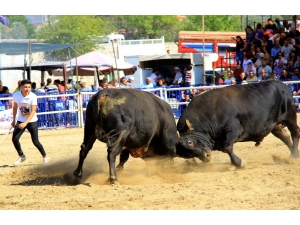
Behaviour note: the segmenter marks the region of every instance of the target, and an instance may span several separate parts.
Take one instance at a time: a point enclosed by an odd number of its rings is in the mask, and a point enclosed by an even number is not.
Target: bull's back
[[[287,119],[292,115],[296,115],[293,106],[293,98],[290,90],[285,84],[275,81],[265,81],[259,83],[243,85],[234,85],[209,91],[196,97],[191,101],[180,119],[179,119],[177,127],[179,132],[185,130],[185,122],[187,118],[191,123],[203,125],[205,129],[213,129],[215,133],[217,129],[222,129],[237,120],[247,132],[257,132],[261,134],[261,132],[269,133],[272,129],[279,121],[283,121]],[[266,124],[270,125],[267,127],[264,125]]]

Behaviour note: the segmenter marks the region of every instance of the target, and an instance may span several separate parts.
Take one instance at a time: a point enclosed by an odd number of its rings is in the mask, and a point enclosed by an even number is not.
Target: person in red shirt
[[[233,74],[236,80],[236,82],[241,82],[242,81],[240,77],[240,75],[243,71],[244,72],[243,66],[242,68],[240,64],[237,64],[235,69],[233,70]]]
[[[62,85],[60,80],[58,79],[54,81],[54,83],[57,87],[58,88],[58,92],[65,92],[66,90],[64,86]]]

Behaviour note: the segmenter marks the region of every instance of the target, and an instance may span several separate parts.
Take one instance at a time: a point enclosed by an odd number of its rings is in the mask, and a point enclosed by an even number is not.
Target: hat
[[[134,78],[135,77],[131,76],[130,75],[129,80],[134,80]]]
[[[247,65],[252,65],[252,62],[248,62]]]
[[[262,59],[264,56],[264,54],[262,53],[257,53],[256,56],[260,56]]]
[[[86,80],[85,79],[81,79],[80,82],[81,83],[86,83]]]
[[[121,77],[121,80],[127,80],[127,78],[128,77],[125,76]]]
[[[176,67],[173,69],[180,70],[179,67]]]

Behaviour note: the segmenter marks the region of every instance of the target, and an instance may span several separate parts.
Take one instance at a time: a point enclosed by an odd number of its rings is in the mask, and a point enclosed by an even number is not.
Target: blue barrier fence
[[[85,111],[88,103],[92,95],[96,93],[95,91],[83,91],[79,93],[75,93],[71,91],[66,93],[37,93],[38,103],[37,109],[38,125],[40,129],[51,129],[61,127],[83,127],[85,122]],[[178,85],[176,86],[170,86],[151,89],[139,89],[139,90],[151,92],[169,103],[172,109],[175,120],[178,119],[189,102],[184,100],[186,95],[188,95],[192,97],[193,93],[199,94],[205,91],[217,88],[222,88],[229,85],[217,85],[213,86],[197,85],[186,87],[182,87]],[[0,132],[9,129],[12,118],[12,94],[2,94],[0,97]],[[282,82],[287,84],[300,83],[299,81],[291,81],[289,82]],[[300,100],[300,96],[293,96],[296,101]]]

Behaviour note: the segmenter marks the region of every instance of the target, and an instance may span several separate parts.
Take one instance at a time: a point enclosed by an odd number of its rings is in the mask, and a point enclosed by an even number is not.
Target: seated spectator
[[[131,83],[128,83],[127,77],[125,76],[124,76],[120,79],[120,84],[118,85],[122,88],[133,88]]]
[[[234,80],[235,82],[235,78],[230,70],[229,72],[228,70],[227,74],[227,78],[225,78],[224,83],[227,84],[231,84],[231,81]]]
[[[272,69],[274,65],[274,60],[273,59],[270,55],[269,53],[265,53],[264,60],[266,61],[266,65],[270,66]]]
[[[242,68],[243,66],[243,71],[246,71],[247,69],[248,62],[249,63],[253,64],[252,63],[252,61],[249,55],[250,54],[245,54],[243,63]]]
[[[291,59],[290,61],[289,59],[288,64],[286,68],[288,72],[289,73],[293,73],[294,71],[295,66],[294,68],[294,63]]]
[[[277,72],[273,70],[272,76],[276,78],[274,79],[280,80],[280,76],[281,75],[277,74]]]
[[[233,71],[233,75],[236,81],[238,82],[242,81],[240,79],[240,75],[243,71],[244,73],[244,70],[241,66],[240,64],[237,64],[235,69]]]
[[[104,89],[108,88],[108,83],[106,78],[101,80],[100,81],[98,89],[100,91]]]
[[[284,57],[287,58],[289,57],[291,51],[295,49],[294,48],[293,45],[288,43],[288,40],[284,40],[284,44],[281,48],[281,52],[282,52]]]
[[[275,60],[279,52],[281,52],[281,47],[279,41],[275,41],[274,46],[271,50],[271,58],[272,56],[274,61]]]
[[[130,84],[133,88],[137,88],[136,87],[134,84],[134,77],[133,76],[129,76],[128,80],[129,86]]]
[[[259,74],[258,81],[266,80],[267,77],[266,72],[264,69],[262,69]]]
[[[282,73],[280,77],[280,81],[290,81],[291,79],[291,78],[288,74],[287,68],[286,70],[285,67],[282,71]]]
[[[154,88],[154,86],[152,82],[151,83],[151,78],[149,77],[147,77],[145,83],[144,82],[141,86],[141,88]]]
[[[272,71],[272,70],[271,66],[267,65],[266,60],[264,59],[261,60],[262,65],[259,67],[258,71],[257,71],[260,76],[262,70],[264,70],[266,74],[266,76],[267,76],[271,75]]]
[[[188,103],[193,99],[190,98],[190,94],[186,94],[185,93],[184,98],[183,97],[181,102],[186,102],[187,104],[179,105],[179,106],[182,110],[182,111],[188,106]]]
[[[250,72],[253,72],[256,76],[256,69],[253,65],[252,62],[248,62],[247,65],[247,67],[245,71],[247,77],[248,77]]]
[[[245,72],[242,72],[240,75],[240,83],[243,84],[247,84],[248,82],[247,83],[246,78],[247,78]]]
[[[285,67],[282,61],[280,60],[278,63],[278,65],[274,67],[273,72],[276,71],[277,74],[280,75],[282,74],[282,71]]]
[[[7,86],[3,86],[2,83],[1,79],[0,81],[0,94],[9,94],[9,90]]]
[[[279,61],[282,61],[284,66],[286,66],[288,62],[287,58],[283,57],[283,55],[280,51],[277,55],[277,56],[274,62],[274,67],[277,66]]]
[[[257,82],[258,80],[258,78],[253,71],[250,71],[248,77],[247,76],[246,80],[248,83]]]
[[[119,83],[118,80],[113,80],[112,85],[113,88],[118,88],[119,87]]]
[[[262,65],[261,61],[263,57],[264,59],[264,54],[262,53],[256,53],[256,60],[254,64],[252,65],[257,69]]]
[[[288,62],[289,60],[293,61],[294,65],[297,60],[297,56],[295,51],[294,50],[292,51],[291,52],[288,58]]]

